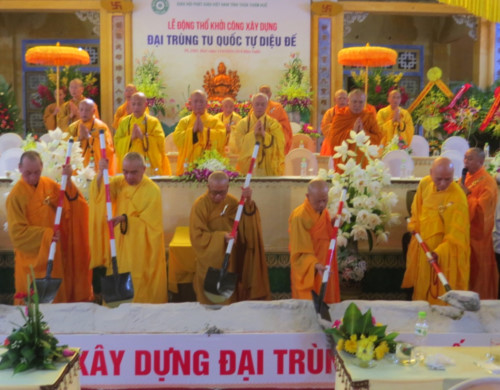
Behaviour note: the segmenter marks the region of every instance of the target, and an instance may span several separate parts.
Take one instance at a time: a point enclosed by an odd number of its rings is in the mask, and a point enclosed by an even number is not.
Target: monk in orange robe
[[[320,289],[322,284],[323,272],[325,272],[330,240],[333,229],[330,216],[326,207],[328,203],[328,185],[324,180],[314,179],[309,183],[306,198],[303,203],[294,210],[289,219],[290,248],[291,282],[292,298],[311,300],[313,290],[319,295]],[[340,301],[340,297],[337,262],[335,258],[332,263],[331,274],[327,285],[324,299],[324,303],[334,303]]]
[[[327,151],[327,155],[335,155],[334,148],[341,145],[343,141],[349,138],[351,129],[357,133],[364,129],[365,134],[370,137],[370,143],[373,145],[379,145],[382,138],[382,134],[378,126],[376,119],[375,114],[365,108],[365,95],[363,91],[356,89],[349,93],[348,98],[348,106],[343,108],[338,111],[333,119],[328,138],[331,150]],[[356,144],[349,144],[349,149],[354,150]],[[341,163],[341,159],[336,159],[335,164]]]
[[[340,89],[335,92],[334,99],[335,105],[326,111],[322,118],[321,125],[321,131],[323,135],[324,139],[320,151],[320,155],[332,155],[327,153],[332,149],[328,140],[328,135],[330,131],[333,119],[336,113],[342,108],[347,106],[348,102],[348,96],[347,91]]]
[[[292,145],[292,139],[293,135],[288,115],[282,105],[278,102],[270,100],[272,95],[270,86],[266,85],[262,85],[259,89],[259,92],[267,95],[268,99],[268,105],[266,110],[266,114],[273,118],[277,120],[281,125],[285,140],[285,146],[284,151],[285,155],[288,153]]]
[[[471,249],[470,266],[470,290],[477,292],[481,299],[497,299],[499,278],[494,249],[492,233],[495,223],[495,215],[498,193],[496,180],[484,169],[485,154],[481,148],[470,148],[466,153],[464,159],[464,165],[468,172],[465,179],[465,183],[459,182],[467,197],[470,222],[470,245]]]
[[[52,278],[62,278],[62,283],[53,302],[83,302],[92,300],[91,275],[89,269],[88,222],[88,204],[69,179],[65,196],[61,221],[61,229],[54,234],[55,215],[60,193],[60,185],[49,178],[41,176],[43,165],[40,157],[36,151],[26,151],[21,157],[19,167],[21,178],[10,191],[6,204],[9,236],[14,247],[15,257],[15,285],[16,293],[28,293],[27,275],[31,273],[30,266],[34,268],[35,278],[44,278],[46,274],[48,255],[53,236],[56,236],[57,243],[52,274]],[[72,170],[70,165],[65,165],[62,172],[71,178]],[[25,304],[19,298],[14,304]]]
[[[69,91],[72,98],[68,101],[62,104],[58,113],[57,114],[57,125],[61,130],[66,131],[70,124],[79,119],[80,119],[79,112],[79,103],[86,97],[83,95],[84,89],[84,85],[81,79],[76,78],[71,80],[69,84]],[[95,107],[95,117],[100,118],[98,109],[96,104]]]
[[[64,102],[66,96],[65,91],[60,87],[59,90],[53,92],[59,94],[59,107],[57,107],[57,102],[51,103],[45,108],[43,118],[46,130],[55,130],[57,126],[57,115],[60,110],[61,106]]]
[[[439,157],[433,162],[429,176],[424,177],[419,184],[412,206],[411,219],[408,225],[408,230],[419,232],[422,238],[427,244],[452,288],[456,290],[468,290],[470,270],[470,245],[469,216],[465,194],[457,183],[453,181],[454,168],[450,160],[445,157]],[[446,292],[416,238],[412,237],[407,254],[406,269],[402,284],[403,288],[413,288],[413,300],[425,300],[432,304],[445,304],[438,298]]]
[[[220,269],[223,261],[238,206],[238,199],[228,193],[229,185],[228,175],[221,171],[215,171],[208,178],[208,191],[196,200],[191,210],[189,227],[192,246],[196,255],[196,270],[193,285],[199,303],[213,304],[204,294],[204,281],[209,267]],[[247,300],[270,300],[270,289],[268,272],[264,249],[259,211],[255,203],[251,198],[252,191],[248,186],[243,192],[245,202],[235,242],[230,259],[228,271],[238,273],[238,280],[235,293],[225,303]]]
[[[83,99],[79,104],[79,110],[80,118],[69,126],[67,132],[73,137],[79,140],[82,150],[83,162],[84,166],[89,166],[97,172],[99,162],[101,158],[100,130],[104,130],[105,140],[106,157],[109,163],[109,174],[114,175],[115,171],[113,138],[107,125],[99,119],[95,117],[95,103],[90,99]]]

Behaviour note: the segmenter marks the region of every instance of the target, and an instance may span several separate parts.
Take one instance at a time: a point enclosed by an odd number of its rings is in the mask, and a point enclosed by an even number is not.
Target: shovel
[[[324,298],[332,264],[334,265],[334,272],[338,274],[337,263],[333,263],[333,259],[335,251],[337,237],[341,219],[341,215],[344,203],[346,199],[347,189],[344,187],[342,191],[335,220],[330,242],[326,267],[323,273],[323,278],[319,296],[317,294],[313,289],[312,291],[313,301],[317,314],[320,314],[321,318],[331,323],[331,318],[328,305],[324,302]]]
[[[108,276],[101,277],[101,291],[103,299],[108,306],[115,307],[124,302],[125,301],[131,301],[134,296],[134,289],[130,272],[123,273],[119,273],[116,255],[116,249],[114,233],[114,228],[112,220],[112,211],[111,198],[109,184],[109,176],[108,171],[106,168],[103,172],[103,180],[105,185],[106,197],[107,220],[110,240],[111,258],[113,274]],[[106,143],[104,135],[104,130],[101,129],[99,133],[99,137],[101,149],[101,158],[106,159]]]
[[[480,308],[480,302],[479,295],[475,292],[471,291],[453,290],[452,289],[438,264],[432,255],[432,253],[426,243],[424,242],[419,233],[414,231],[412,232],[422,248],[423,249],[430,264],[434,269],[440,281],[447,292],[438,298],[463,312],[464,311],[478,311]]]
[[[36,287],[39,293],[39,303],[52,303],[58,291],[62,281],[60,278],[51,278],[56,248],[55,234],[60,228],[60,223],[64,198],[64,194],[66,189],[68,177],[67,175],[62,175],[58,204],[56,212],[54,227],[54,236],[53,236],[49,251],[46,274],[45,278],[35,280]],[[70,164],[72,147],[74,142],[71,137],[68,141],[67,151],[65,161],[65,165]]]
[[[212,303],[221,303],[228,299],[234,292],[236,287],[238,276],[236,273],[227,272],[230,257],[236,234],[243,210],[245,199],[242,194],[239,202],[231,233],[231,239],[229,240],[221,269],[216,269],[209,266],[204,282],[204,294]],[[258,154],[260,143],[256,142],[252,155],[249,170],[246,177],[244,185],[244,189],[249,187],[250,182],[256,158]]]

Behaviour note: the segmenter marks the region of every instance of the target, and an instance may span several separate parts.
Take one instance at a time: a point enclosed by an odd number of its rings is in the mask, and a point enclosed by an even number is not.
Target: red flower
[[[382,87],[380,85],[376,85],[378,86],[375,86],[375,92],[377,93],[381,93],[382,91]]]
[[[74,355],[75,353],[76,352],[70,349],[67,348],[63,350],[62,353],[64,357],[70,357]]]
[[[21,292],[19,292],[14,295],[15,300],[16,299],[24,299],[28,297],[27,293]]]
[[[6,338],[4,341],[3,345],[6,346],[10,345],[10,341],[9,338]]]

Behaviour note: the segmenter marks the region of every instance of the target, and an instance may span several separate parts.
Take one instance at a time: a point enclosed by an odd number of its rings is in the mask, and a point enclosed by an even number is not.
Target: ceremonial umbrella
[[[366,46],[344,48],[338,52],[338,61],[341,65],[359,67],[365,67],[365,94],[367,98],[368,84],[368,67],[383,67],[393,65],[396,63],[397,57],[397,53],[395,50],[383,47],[371,46],[367,42]]]
[[[25,55],[25,60],[30,63],[48,66],[56,66],[56,106],[59,107],[59,67],[62,66],[85,65],[90,63],[90,58],[88,53],[84,49],[66,46],[60,46],[59,42],[54,46],[37,46],[29,49]]]

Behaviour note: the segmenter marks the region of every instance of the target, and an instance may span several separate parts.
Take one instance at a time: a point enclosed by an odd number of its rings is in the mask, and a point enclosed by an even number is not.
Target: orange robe
[[[282,105],[278,102],[273,101],[269,100],[268,105],[266,110],[266,114],[273,118],[277,120],[281,125],[285,140],[285,146],[284,151],[285,155],[288,153],[292,145],[292,137],[293,135],[288,115]]]
[[[56,209],[59,197],[60,186],[48,177],[40,177],[37,187],[31,186],[21,178],[11,190],[7,199],[7,216],[9,236],[14,247],[15,257],[15,287],[17,293],[26,293],[28,289],[27,282],[27,274],[31,275],[30,264],[34,268],[35,278],[45,278],[50,245],[52,240]],[[56,248],[52,274],[52,278],[62,278],[62,282],[54,302],[73,302],[88,301],[92,300],[91,279],[91,274],[89,270],[88,221],[88,205],[80,193],[66,193],[61,220],[61,236]],[[23,304],[23,300],[16,300],[15,304]]]
[[[470,225],[470,244],[471,248],[470,269],[470,290],[479,293],[481,299],[497,299],[498,295],[498,289],[499,277],[493,245],[493,241],[492,234],[495,223],[495,216],[497,197],[498,195],[497,184],[493,177],[483,167],[472,175],[468,173],[465,180],[465,185],[471,192],[467,197],[469,209]]]
[[[331,125],[336,112],[339,108],[337,106],[333,106],[324,113],[321,123],[321,131],[323,135],[324,139],[320,151],[320,155],[331,155],[330,150],[334,150],[330,147],[328,135],[331,129]]]
[[[330,241],[333,228],[328,210],[326,208],[320,215],[313,209],[308,199],[304,199],[306,200],[291,213],[289,220],[290,248],[291,282],[292,298],[310,300],[312,290],[319,294],[322,283],[322,275],[315,271],[315,264],[320,263],[326,266]],[[331,267],[329,279],[325,293],[324,302],[328,303],[340,302],[340,296],[337,261],[335,256]]]
[[[56,119],[57,115],[53,113],[56,107],[56,103],[51,103],[46,107],[44,111],[43,118],[46,130],[55,130],[56,128]]]
[[[57,115],[57,125],[61,130],[66,131],[70,124],[80,118],[78,110],[76,117],[71,117],[72,113],[71,111],[70,100],[65,102],[60,105],[60,110]],[[86,98],[82,95],[78,101],[72,99],[73,103],[78,107],[80,102]],[[100,118],[100,117],[97,105],[94,103],[95,110],[94,114],[96,118]]]
[[[190,237],[196,256],[196,270],[193,285],[199,303],[212,304],[205,296],[203,288],[206,274],[209,267],[220,269],[222,265],[226,249],[224,235],[231,231],[236,213],[238,201],[234,196],[228,194],[223,202],[213,203],[206,192],[196,200],[192,208],[190,216]],[[249,205],[245,204],[238,230],[236,241],[231,254],[228,271],[238,273],[238,281],[235,293],[225,303],[247,300],[265,300],[270,299],[270,287],[259,212],[254,202]]]
[[[80,145],[82,150],[82,155],[84,160],[83,163],[85,167],[92,163],[96,172],[98,171],[98,165],[101,158],[100,129],[104,130],[106,155],[109,163],[109,174],[114,175],[115,171],[114,152],[113,139],[110,131],[107,125],[97,118],[93,118],[93,119],[82,124],[88,129],[90,137],[88,139],[80,141]],[[79,138],[80,134],[80,124],[83,122],[79,119],[71,124],[66,131],[73,137]]]
[[[444,191],[437,191],[435,186],[430,176],[426,176],[420,181],[412,206],[412,216],[408,227],[409,231],[418,231],[430,249],[438,255],[438,264],[453,290],[468,290],[470,270],[469,216],[466,198],[464,192],[457,183],[453,182]],[[415,237],[412,237],[407,253],[406,270],[402,284],[403,289],[413,287],[413,300],[426,300],[432,304],[445,304],[437,298],[446,292]]]

